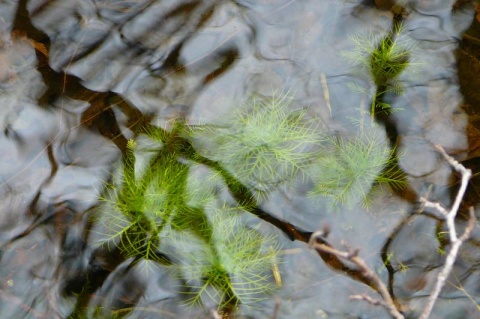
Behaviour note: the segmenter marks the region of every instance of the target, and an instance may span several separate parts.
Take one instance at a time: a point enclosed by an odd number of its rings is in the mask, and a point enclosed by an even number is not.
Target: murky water
[[[433,147],[438,143],[475,173],[457,219],[460,232],[465,226],[468,206],[478,206],[479,106],[480,13],[471,1],[399,1],[393,8],[389,1],[264,0],[254,1],[72,1],[21,1],[0,2],[0,114],[2,133],[0,140],[0,318],[215,318],[215,311],[234,318],[389,318],[387,310],[364,301],[349,301],[349,295],[360,294],[381,298],[354,266],[308,248],[310,233],[329,225],[328,242],[336,248],[353,247],[388,287],[395,300],[408,319],[420,316],[450,247],[444,221],[433,210],[417,213],[421,195],[449,207],[458,187],[459,178]],[[435,306],[431,318],[479,318],[479,233],[476,227],[470,240],[462,246],[452,273]],[[399,46],[387,52],[407,52],[407,63],[395,76],[372,75],[372,53],[384,39]],[[399,187],[379,187],[388,165],[398,170]],[[175,119],[192,128],[185,132]],[[372,108],[377,114],[372,125]],[[400,24],[404,29],[392,34]]]

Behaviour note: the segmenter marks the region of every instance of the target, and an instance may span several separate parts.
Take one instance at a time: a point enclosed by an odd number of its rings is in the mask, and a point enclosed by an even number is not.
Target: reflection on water
[[[431,146],[439,143],[478,174],[478,80],[480,24],[472,1],[378,1],[183,1],[24,1],[0,3],[0,117],[3,134],[0,140],[0,279],[0,318],[202,318],[216,315],[259,318],[323,317],[328,318],[387,318],[385,309],[362,302],[347,301],[350,294],[376,295],[363,274],[329,255],[318,256],[306,246],[310,234],[327,223],[332,230],[328,242],[339,248],[342,240],[360,250],[360,254],[389,287],[391,293],[408,317],[418,317],[449,248],[444,222],[430,212],[415,214],[417,198],[429,194],[429,198],[448,206],[458,179]],[[433,312],[437,318],[478,318],[478,230],[461,249],[452,274]],[[252,95],[265,99],[287,91],[293,96],[279,118],[255,118],[241,109]],[[398,21],[404,26],[401,35],[408,41],[408,65],[392,72],[397,65],[373,62],[374,58],[390,57],[400,33],[392,33]],[[325,194],[344,196],[338,186],[352,184],[370,197],[368,209],[360,203],[333,202]],[[409,184],[402,188],[377,187],[380,175],[398,164]],[[354,141],[360,140],[373,119],[382,125],[375,127],[377,143],[367,143],[349,154]],[[474,178],[457,223],[463,228],[466,208],[478,202],[478,178]],[[371,170],[375,147],[386,147],[389,140],[395,151],[382,151],[382,162]],[[301,160],[292,166],[273,165],[274,161]],[[184,122],[193,129],[175,132],[176,124]],[[108,245],[98,245],[106,233],[112,239]],[[310,164],[323,168],[303,175]],[[274,145],[270,137],[277,133],[282,142]],[[155,131],[156,143],[144,136]],[[337,178],[348,166],[349,177]],[[365,168],[360,178],[355,174],[358,167]],[[358,45],[367,44],[368,51],[358,50]],[[329,140],[339,147],[323,147]],[[133,148],[142,155],[130,157]],[[306,131],[298,138],[298,126]],[[321,190],[312,199],[312,189]],[[350,192],[345,198],[360,198]],[[307,152],[312,158],[297,157]]]

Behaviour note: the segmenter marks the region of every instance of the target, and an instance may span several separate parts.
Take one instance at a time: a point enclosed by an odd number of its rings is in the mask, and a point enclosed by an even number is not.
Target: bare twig
[[[330,97],[328,87],[328,85],[325,73],[321,73],[320,75],[323,92],[327,107],[329,111],[330,117],[332,117],[332,111],[330,101]]]
[[[472,174],[470,170],[466,168],[453,158],[447,154],[443,148],[439,145],[434,145],[437,149],[454,169],[462,175],[461,185],[453,204],[449,211],[439,204],[431,202],[424,198],[420,198],[426,207],[434,208],[443,215],[446,220],[450,238],[451,246],[450,250],[446,258],[444,266],[438,275],[437,280],[428,300],[428,302],[419,319],[427,319],[431,312],[440,292],[446,281],[452,269],[457,257],[458,251],[463,242],[468,239],[475,226],[476,220],[473,208],[470,209],[470,215],[467,226],[461,236],[458,238],[455,225],[455,219],[461,202],[463,198]]]
[[[358,250],[341,251],[322,243],[317,242],[317,238],[325,233],[320,231],[313,233],[308,244],[317,250],[325,252],[347,260],[353,263],[358,267],[365,277],[369,278],[376,289],[383,299],[385,301],[379,301],[367,296],[362,296],[362,299],[366,300],[371,303],[381,305],[386,308],[395,319],[404,319],[404,317],[397,308],[386,286],[381,280],[358,255]],[[360,299],[357,295],[350,297],[353,299]]]

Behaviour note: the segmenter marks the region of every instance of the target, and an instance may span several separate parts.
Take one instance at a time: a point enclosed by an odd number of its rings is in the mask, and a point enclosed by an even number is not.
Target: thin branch
[[[424,309],[419,319],[427,319],[431,312],[440,292],[446,281],[452,269],[457,257],[458,251],[463,242],[468,239],[475,226],[476,218],[472,207],[470,210],[470,215],[467,226],[462,236],[451,243],[451,248],[447,256],[444,267],[437,277],[437,281],[429,297],[427,305]],[[448,226],[450,234],[456,232],[455,228],[451,229]]]
[[[456,198],[452,207],[451,208],[450,213],[455,216],[457,212],[464,195],[470,179],[472,175],[471,170],[466,168],[452,157],[447,154],[443,147],[437,144],[435,147],[443,156],[455,170],[461,174],[462,178],[461,185]]]
[[[330,101],[330,97],[328,87],[328,85],[325,73],[321,73],[320,75],[322,87],[323,89],[324,98],[326,102],[327,107],[329,111],[330,117],[332,117],[332,111]]]
[[[469,238],[475,226],[476,220],[473,208],[470,209],[470,214],[467,226],[461,236],[458,238],[455,225],[455,219],[461,202],[463,198],[472,174],[471,170],[467,169],[457,161],[446,153],[444,149],[439,145],[435,145],[436,148],[454,169],[460,173],[462,177],[461,181],[461,185],[453,204],[449,211],[438,203],[434,203],[429,201],[424,198],[421,199],[425,206],[437,209],[442,214],[446,220],[450,238],[451,246],[450,250],[446,258],[444,266],[438,275],[437,280],[428,300],[428,302],[419,319],[426,319],[428,318],[439,295],[451,271],[456,260],[459,249],[463,242]]]
[[[437,210],[444,218],[447,218],[449,213],[440,203],[436,202],[432,202],[427,199],[428,198],[422,197],[420,199],[420,203],[424,204],[421,206],[424,208],[428,207],[429,208],[433,208]]]
[[[397,308],[386,286],[381,280],[358,255],[358,250],[341,251],[321,243],[317,242],[317,238],[323,236],[324,232],[318,231],[313,233],[308,244],[318,251],[322,251],[336,256],[340,258],[345,259],[355,264],[359,268],[363,275],[373,283],[376,290],[380,294],[384,301],[375,301],[372,297],[362,298],[372,303],[373,302],[386,308],[395,319],[404,319],[404,317]],[[352,296],[353,299],[359,299],[358,296]]]

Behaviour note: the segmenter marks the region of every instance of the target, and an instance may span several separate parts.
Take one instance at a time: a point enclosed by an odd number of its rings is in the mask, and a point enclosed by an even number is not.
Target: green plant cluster
[[[108,208],[102,218],[108,232],[109,242],[116,242],[121,248],[126,258],[141,256],[149,261],[158,259],[156,252],[160,248],[159,235],[170,220],[173,218],[178,227],[185,226],[179,217],[188,215],[192,209],[187,205],[184,187],[188,174],[188,166],[178,161],[175,151],[169,152],[162,151],[156,152],[148,165],[141,170],[141,177],[136,178],[135,165],[135,143],[130,140],[125,153],[123,172],[119,186],[111,185],[106,189],[109,193],[106,199],[109,204]],[[163,150],[163,145],[157,140],[157,147]],[[152,138],[159,138],[152,133]],[[154,165],[154,163],[161,163],[161,165]],[[172,131],[172,137],[176,134]],[[152,139],[152,144],[156,140]]]
[[[331,209],[350,208],[367,204],[373,189],[382,185],[398,189],[405,185],[404,175],[397,165],[397,155],[375,125],[362,127],[351,136],[332,136],[321,127],[322,121],[309,113],[307,109],[292,106],[293,96],[287,93],[277,92],[270,96],[254,96],[219,120],[209,124],[191,125],[176,120],[169,130],[149,126],[142,131],[137,141],[130,140],[124,153],[121,180],[107,186],[106,208],[100,219],[104,227],[105,243],[116,245],[126,258],[140,259],[164,264],[175,273],[184,284],[183,291],[189,304],[216,305],[220,310],[231,311],[239,304],[251,304],[272,292],[274,287],[272,277],[279,251],[275,238],[263,235],[258,229],[246,225],[244,215],[255,210],[264,198],[281,186],[289,185],[300,176],[313,184],[309,196],[326,200]],[[375,86],[398,92],[398,77],[409,64],[409,47],[399,43],[402,29],[398,29],[375,45],[366,44],[359,38],[352,38],[357,44],[356,61],[369,71]],[[375,114],[376,97],[380,94],[377,89],[371,112]]]
[[[193,164],[183,157],[190,153],[185,148],[181,135],[188,133],[183,124],[177,122],[170,132],[153,128],[146,130],[138,143],[129,140],[124,158],[123,172],[118,183],[112,183],[107,187],[106,208],[100,219],[103,229],[104,244],[114,244],[119,248],[125,258],[141,259],[149,264],[161,263],[176,274],[186,285],[181,289],[187,296],[187,303],[194,305],[199,304],[206,304],[215,306],[222,310],[235,308],[239,303],[246,305],[263,298],[273,290],[272,267],[280,250],[273,237],[263,235],[258,230],[247,226],[242,218],[245,213],[240,206],[223,203],[215,206],[213,201],[218,200],[213,194],[215,181],[210,182],[211,188],[201,192],[194,194],[189,186],[192,182],[190,171]],[[217,177],[216,182],[220,183],[221,179]],[[195,194],[199,200],[194,200]]]
[[[378,127],[362,128],[352,136],[331,136],[320,127],[321,120],[309,116],[305,110],[292,108],[292,98],[284,95],[279,97],[275,95],[271,98],[259,97],[253,98],[217,123],[195,127],[192,131],[192,136],[204,138],[212,142],[207,146],[199,147],[199,152],[219,162],[244,183],[258,191],[267,193],[279,185],[290,182],[296,175],[308,176],[315,185],[309,195],[328,199],[331,208],[345,207],[351,208],[358,204],[367,204],[373,187],[384,185],[393,188],[402,188],[405,184],[405,177],[396,164],[395,150],[390,148],[387,139],[378,132]]]

